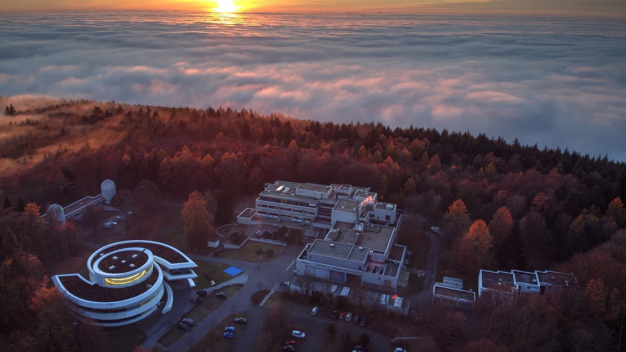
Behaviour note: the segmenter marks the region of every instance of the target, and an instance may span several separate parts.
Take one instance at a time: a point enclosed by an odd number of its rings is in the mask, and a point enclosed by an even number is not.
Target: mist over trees
[[[236,199],[260,193],[264,183],[279,180],[322,183],[345,183],[372,188],[385,201],[394,202],[411,214],[419,214],[440,226],[443,235],[440,271],[474,278],[480,268],[535,270],[554,269],[575,273],[580,284],[560,295],[529,298],[482,309],[477,303],[478,324],[485,333],[475,339],[460,327],[455,314],[443,314],[434,326],[444,331],[434,337],[441,350],[525,351],[524,346],[546,346],[547,350],[594,351],[617,344],[626,312],[626,242],[622,229],[626,224],[623,202],[626,196],[626,165],[601,157],[593,157],[566,150],[525,146],[486,136],[413,127],[393,129],[381,124],[340,124],[290,119],[275,113],[266,117],[249,110],[169,108],[80,101],[15,112],[28,115],[29,122],[0,125],[4,131],[23,132],[0,146],[0,156],[15,163],[15,171],[0,177],[4,211],[0,225],[2,262],[20,263],[21,270],[28,272],[28,281],[11,281],[17,271],[3,271],[0,285],[23,285],[1,288],[5,292],[37,291],[36,287],[49,287],[33,260],[46,260],[54,254],[63,258],[74,251],[72,231],[51,232],[49,237],[33,220],[39,211],[31,201],[45,209],[52,203],[68,204],[87,195],[96,194],[103,179],[114,179],[119,189],[132,190],[133,212],[148,213],[162,196],[189,199],[182,216],[188,241],[203,246],[214,231],[212,216],[202,195],[206,190],[216,195],[215,224],[231,222]],[[15,300],[1,316],[11,319],[28,310],[28,297]],[[5,321],[2,332],[12,342],[27,330],[19,322]],[[496,324],[506,317],[519,326],[525,337]],[[145,231],[137,228],[136,237]]]

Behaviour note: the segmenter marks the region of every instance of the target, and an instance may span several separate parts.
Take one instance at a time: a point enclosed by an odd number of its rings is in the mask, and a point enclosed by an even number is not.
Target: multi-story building
[[[162,315],[169,312],[173,304],[173,292],[167,281],[188,280],[191,287],[195,286],[192,279],[197,277],[193,270],[197,265],[181,252],[168,245],[152,241],[132,240],[110,244],[99,249],[88,258],[87,265],[89,272],[89,280],[78,274],[56,275],[51,279],[68,304],[78,316],[88,318],[96,324],[109,327],[127,325],[138,321],[148,316],[157,310],[159,303],[163,301]]]
[[[480,270],[478,282],[478,295],[489,294],[499,296],[513,296],[517,294],[534,293],[538,293],[542,294],[545,292],[558,287],[567,287],[578,282],[573,274],[550,271],[541,271],[529,272],[517,270],[507,271],[498,271]]]
[[[359,282],[365,286],[395,291],[399,284],[407,283],[401,277],[406,247],[395,244],[401,223],[395,204],[379,202],[377,194],[366,188],[338,184],[324,185],[278,181],[273,184],[268,184],[256,201],[256,209],[247,209],[238,216],[238,222],[244,224],[252,224],[265,221],[278,222],[291,222],[323,232],[323,236],[306,245],[296,262],[296,274],[342,283],[350,283]]]
[[[245,224],[255,223],[263,220],[291,222],[319,229],[330,230],[337,220],[352,223],[360,222],[367,223],[373,222],[382,225],[395,224],[397,220],[395,204],[378,202],[377,195],[368,188],[358,187],[342,184],[323,185],[307,183],[297,183],[282,181],[278,181],[273,184],[268,184],[265,189],[256,200],[255,209],[247,209],[238,216],[238,222]]]

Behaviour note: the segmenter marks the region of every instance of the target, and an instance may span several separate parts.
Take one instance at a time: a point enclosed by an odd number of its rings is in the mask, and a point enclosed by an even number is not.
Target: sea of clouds
[[[510,141],[518,137],[521,143],[564,148],[626,161],[626,24],[623,20],[539,17],[364,15],[359,14],[331,15],[248,14],[231,16],[203,13],[110,12],[104,13],[0,14],[0,96],[34,94],[71,98],[84,98],[156,105],[206,107],[228,106],[252,109],[263,113],[280,112],[295,117],[337,122],[378,121],[394,126],[419,126],[500,136]]]

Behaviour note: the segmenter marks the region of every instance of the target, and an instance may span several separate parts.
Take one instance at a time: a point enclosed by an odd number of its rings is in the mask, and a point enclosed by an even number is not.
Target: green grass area
[[[224,258],[238,260],[253,262],[263,262],[273,260],[283,248],[283,246],[261,242],[249,241],[240,249],[225,250],[220,252],[219,256]],[[275,253],[271,257],[266,254],[270,249]],[[264,250],[262,255],[257,254],[257,250]]]
[[[234,345],[239,337],[246,333],[247,325],[232,324],[235,317],[243,317],[247,319],[249,317],[245,314],[235,313],[228,316],[207,333],[203,338],[190,349],[187,351],[192,352],[203,352],[207,351],[216,352],[222,352],[233,351]],[[226,326],[234,326],[236,329],[235,335],[233,339],[228,339],[223,337],[222,334]]]
[[[108,338],[109,349],[112,351],[129,352],[133,350],[135,346],[137,346],[147,337],[136,325],[124,326],[123,329],[117,327],[114,331],[109,331],[109,340]]]
[[[199,278],[194,279],[197,289],[208,288],[210,287],[210,281],[214,280],[217,285],[218,285],[233,278],[232,276],[223,271],[231,266],[230,265],[218,263],[213,263],[197,261],[195,262],[199,267],[194,269]]]
[[[263,306],[267,308],[271,307],[274,303],[279,302],[281,299],[281,293],[279,292],[274,292],[268,299]]]
[[[214,292],[204,299],[183,317],[181,318],[190,318],[197,324],[204,320],[208,315],[214,311],[230,298],[236,294],[243,286],[241,285],[230,285],[218,291],[223,292],[228,296],[224,299],[216,297]],[[158,341],[165,347],[169,347],[185,334],[186,332],[174,326]]]
[[[416,269],[421,270],[426,270],[428,257],[428,253],[430,249],[430,238],[422,231],[416,231],[404,225],[402,231],[402,235],[399,239],[399,244],[407,246],[407,248],[411,253],[411,266]]]

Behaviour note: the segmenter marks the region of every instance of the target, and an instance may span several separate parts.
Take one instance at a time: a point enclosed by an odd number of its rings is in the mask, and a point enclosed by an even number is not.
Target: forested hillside
[[[35,236],[13,210],[23,210],[13,204],[37,203],[43,211],[52,203],[68,204],[84,196],[98,194],[100,182],[108,177],[116,181],[118,189],[134,190],[142,179],[157,183],[165,195],[184,198],[193,191],[220,190],[234,197],[258,193],[266,182],[280,180],[323,183],[346,183],[373,188],[383,200],[396,203],[409,214],[418,214],[440,224],[445,235],[440,271],[472,276],[481,268],[542,270],[556,268],[574,272],[579,276],[580,299],[577,304],[585,305],[584,318],[567,315],[581,324],[570,326],[561,320],[567,314],[560,312],[543,323],[555,329],[557,341],[542,350],[596,351],[592,342],[579,343],[590,348],[577,349],[571,342],[576,329],[585,329],[585,320],[601,332],[586,333],[590,336],[603,336],[606,346],[617,344],[626,310],[625,234],[618,232],[626,223],[622,200],[626,197],[626,165],[601,157],[593,157],[566,150],[543,149],[470,134],[414,127],[393,129],[381,124],[338,124],[292,119],[277,114],[266,116],[247,110],[170,108],[83,101],[62,101],[5,98],[0,100],[6,115],[0,118],[0,189],[6,210],[2,222],[3,239],[0,259],[5,261],[43,252],[44,248],[29,245],[27,238]],[[510,347],[509,331],[494,333],[494,327],[488,326],[490,343]],[[13,271],[3,271],[0,286],[9,291],[6,281],[17,274]],[[452,350],[460,340],[440,342],[440,350]],[[504,305],[498,312],[505,315],[521,308]],[[13,332],[14,323],[5,320],[1,332]],[[547,308],[550,301],[519,303]],[[35,210],[33,204],[25,214],[32,217]],[[37,285],[31,282],[24,290],[34,290]],[[519,346],[510,351],[530,351]],[[26,312],[30,308],[26,305],[17,305]]]

